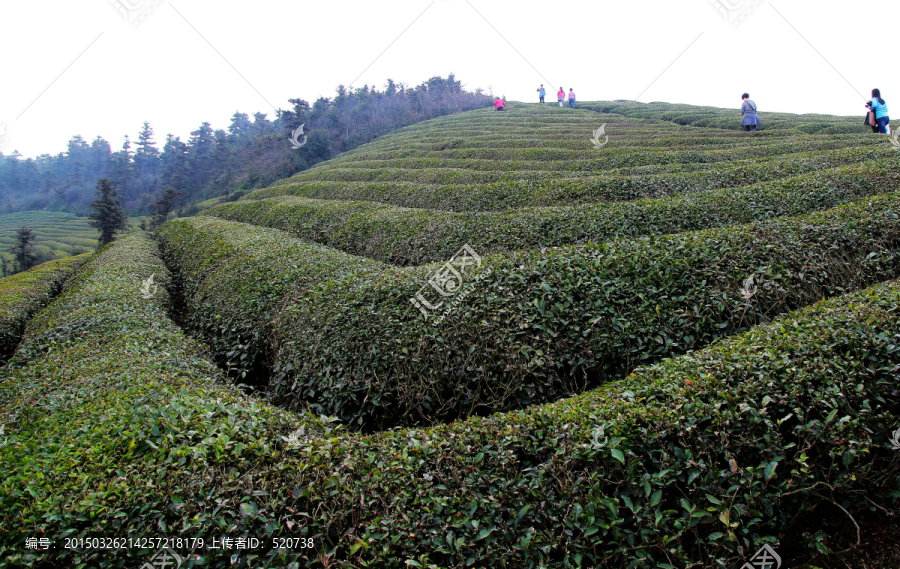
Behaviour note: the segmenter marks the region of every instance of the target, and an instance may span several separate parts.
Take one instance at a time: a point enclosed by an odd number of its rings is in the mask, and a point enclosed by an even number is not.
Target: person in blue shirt
[[[881,96],[880,90],[876,88],[872,90],[872,99],[865,105],[869,110],[875,112],[876,124],[873,130],[877,127],[877,132],[883,134],[887,134],[887,125],[889,124],[890,120],[885,100]]]
[[[742,121],[741,126],[746,131],[757,131],[761,124],[761,121],[757,113],[757,106],[755,102],[750,99],[748,93],[744,93],[742,96],[742,102],[741,113]]]
[[[538,90],[540,99],[540,103],[544,103],[545,99],[546,91],[543,84],[541,84]]]

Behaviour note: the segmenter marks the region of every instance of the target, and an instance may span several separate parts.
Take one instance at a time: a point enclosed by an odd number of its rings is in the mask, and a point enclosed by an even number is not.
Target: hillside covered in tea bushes
[[[211,205],[198,216],[171,220],[152,234],[132,234],[72,262],[61,295],[30,319],[59,273],[39,267],[0,288],[33,291],[0,305],[1,315],[20,329],[6,342],[17,348],[0,372],[0,567],[121,567],[149,562],[156,548],[133,546],[112,551],[61,547],[71,537],[260,537],[265,545],[256,551],[217,551],[189,544],[176,549],[189,567],[458,567],[651,568],[740,567],[766,543],[792,568],[881,567],[900,558],[891,534],[900,502],[900,450],[891,447],[900,423],[900,151],[852,118],[763,114],[763,131],[741,132],[733,111],[678,105],[588,101],[577,108],[514,104],[502,113],[482,109],[433,119],[397,131],[235,201]],[[47,537],[58,546],[46,552],[25,549],[28,536]],[[277,547],[285,537],[303,538],[294,548]]]

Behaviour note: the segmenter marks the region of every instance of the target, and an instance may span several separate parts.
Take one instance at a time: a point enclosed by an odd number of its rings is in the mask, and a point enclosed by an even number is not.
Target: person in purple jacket
[[[575,104],[576,96],[572,88],[571,87],[568,96],[569,104],[570,108],[575,108]]]

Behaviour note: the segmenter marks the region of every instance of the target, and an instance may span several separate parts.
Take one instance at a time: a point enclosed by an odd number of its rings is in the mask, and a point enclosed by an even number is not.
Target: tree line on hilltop
[[[80,134],[72,137],[65,152],[26,159],[16,151],[9,155],[0,154],[0,213],[46,209],[88,215],[99,178],[106,178],[116,185],[125,209],[131,215],[157,214],[221,195],[232,200],[253,189],[263,187],[368,142],[394,129],[439,116],[489,106],[492,99],[480,90],[469,91],[451,74],[446,78],[434,77],[413,88],[390,80],[382,91],[366,86],[351,90],[339,85],[333,98],[322,97],[311,104],[301,99],[289,99],[292,109],[276,111],[276,119],[271,121],[265,113],[234,113],[227,129],[215,129],[205,121],[185,141],[168,133],[160,151],[151,125],[145,121],[135,142],[126,135],[120,150],[112,151],[110,143],[99,136],[89,144]],[[290,141],[291,133],[302,125],[306,140],[302,147],[294,148]]]

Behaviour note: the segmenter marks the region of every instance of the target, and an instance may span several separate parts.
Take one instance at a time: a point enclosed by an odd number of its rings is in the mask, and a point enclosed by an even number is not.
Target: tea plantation
[[[33,230],[36,236],[33,246],[36,253],[48,259],[58,259],[95,251],[98,241],[98,231],[89,225],[89,218],[77,216],[71,213],[43,211],[26,211],[0,215],[0,255],[11,270],[14,257],[10,250],[14,245],[16,232],[24,226]],[[140,222],[140,218],[130,218],[134,230]]]
[[[575,109],[514,104],[504,113],[479,110],[417,123],[266,188],[167,223],[153,234],[133,232],[95,253],[0,281],[4,344],[15,349],[0,374],[0,567],[138,567],[161,548],[145,538],[173,537],[184,567],[370,567],[739,568],[768,543],[790,567],[873,567],[900,554],[893,539],[846,553],[873,524],[890,523],[900,500],[900,408],[900,151],[852,118],[763,114],[763,131],[743,133],[733,111],[658,103],[588,102]],[[257,549],[210,549],[221,537],[261,539]],[[51,550],[26,548],[27,538],[48,538]],[[92,538],[121,538],[101,548]]]

